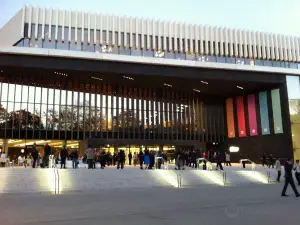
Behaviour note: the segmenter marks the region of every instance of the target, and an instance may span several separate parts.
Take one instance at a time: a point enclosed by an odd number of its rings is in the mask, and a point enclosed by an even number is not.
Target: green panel
[[[281,110],[280,97],[280,93],[279,89],[275,89],[271,91],[272,105],[273,114],[274,128],[274,133],[276,134],[283,133],[282,116]]]

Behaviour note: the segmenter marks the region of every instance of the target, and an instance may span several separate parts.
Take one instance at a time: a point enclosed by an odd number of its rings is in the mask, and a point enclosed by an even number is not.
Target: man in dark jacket
[[[132,153],[130,151],[128,155],[129,165],[133,164],[132,163]]]
[[[35,143],[32,147],[32,154],[33,162],[32,167],[35,168],[36,167],[39,153],[36,147],[36,145]]]
[[[284,167],[285,169],[285,184],[283,189],[282,192],[281,196],[289,196],[285,194],[288,186],[288,184],[290,184],[297,198],[298,197],[300,196],[296,188],[293,177],[292,173],[293,165],[292,159],[288,159],[285,163]]]
[[[44,148],[44,152],[43,163],[44,168],[48,168],[49,166],[49,157],[51,154],[51,147],[47,144],[49,143],[45,144]]]
[[[124,167],[125,160],[126,156],[125,158],[125,154],[124,150],[120,150],[120,151],[117,156],[118,160],[117,169],[119,169],[121,167],[122,170]]]
[[[217,162],[216,169],[219,167],[221,171],[222,170],[223,172],[222,160],[223,162],[222,157],[222,156],[221,152],[217,152],[216,159]]]
[[[63,146],[62,150],[60,152],[61,164],[61,168],[63,168],[63,165],[66,170],[66,160],[68,156],[68,152],[65,146]]]
[[[72,161],[72,165],[73,169],[79,168],[78,167],[78,156],[79,158],[78,152],[79,151],[75,150],[71,153],[70,157],[71,156]]]

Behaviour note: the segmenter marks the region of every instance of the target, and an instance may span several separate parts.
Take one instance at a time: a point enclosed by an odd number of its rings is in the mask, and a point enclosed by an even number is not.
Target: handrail
[[[250,162],[252,167],[252,171],[255,171],[256,167],[256,163],[252,161],[249,159],[240,159],[240,163],[242,168],[242,163],[245,162]]]
[[[182,170],[175,170],[177,177],[177,187],[180,188],[181,188],[182,184]]]
[[[165,170],[168,170],[169,169],[169,165],[168,162],[162,157],[158,156],[156,157],[155,158],[155,162],[154,166],[155,164],[155,169],[159,168],[158,167],[158,160],[162,160],[163,164],[164,162],[164,166]]]
[[[198,158],[197,161],[197,166],[198,164],[197,169],[200,170],[200,165],[202,165],[203,160],[206,164],[206,167],[208,164],[210,168],[207,167],[207,170],[212,170],[213,166],[213,165],[210,161],[205,158]]]

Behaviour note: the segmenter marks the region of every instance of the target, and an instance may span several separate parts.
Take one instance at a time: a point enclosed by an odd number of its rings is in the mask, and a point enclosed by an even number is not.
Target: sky
[[[0,28],[20,9],[26,4],[35,6],[56,8],[63,9],[69,9],[94,13],[104,13],[118,15],[124,15],[136,17],[150,18],[191,23],[192,24],[207,24],[209,25],[244,29],[249,30],[277,33],[300,36],[300,0],[143,0],[51,0],[0,0]]]

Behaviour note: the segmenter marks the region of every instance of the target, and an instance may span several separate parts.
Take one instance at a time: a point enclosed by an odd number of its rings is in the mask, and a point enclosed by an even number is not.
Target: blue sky
[[[158,19],[165,20],[171,20],[182,21],[195,24],[206,24],[220,26],[232,27],[245,29],[296,35],[300,36],[300,0],[143,0],[52,0],[0,0],[0,28],[25,4],[42,6],[55,8],[68,9],[90,12],[97,12],[124,15]]]

